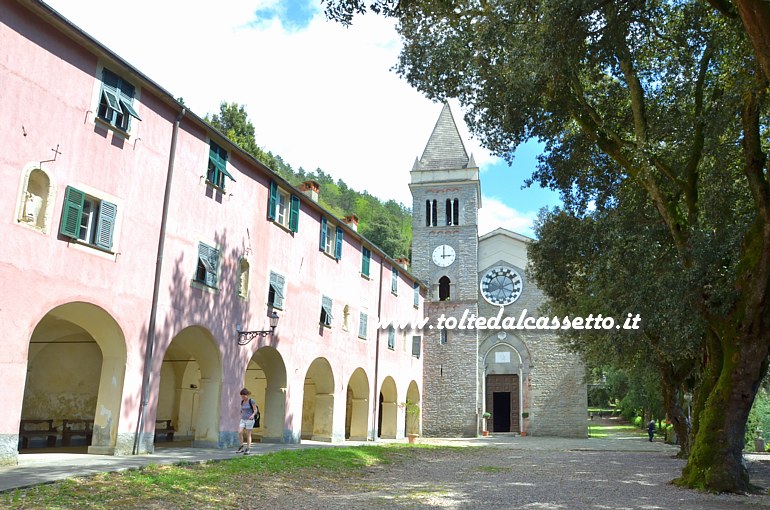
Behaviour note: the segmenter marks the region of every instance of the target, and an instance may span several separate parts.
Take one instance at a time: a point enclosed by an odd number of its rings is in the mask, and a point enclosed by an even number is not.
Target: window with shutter
[[[326,296],[323,296],[322,301],[322,305],[320,317],[320,323],[325,327],[331,327],[332,322],[333,318],[332,311],[332,299]]]
[[[285,277],[271,271],[270,274],[270,280],[268,298],[268,305],[278,309],[283,309],[284,305],[284,299]]]
[[[214,141],[210,141],[210,148],[207,172],[207,182],[210,184],[223,190],[225,189],[225,176],[234,182],[236,181],[227,170],[227,165],[228,155],[226,150],[218,145]]]
[[[199,243],[198,258],[198,263],[195,278],[196,281],[212,288],[216,288],[217,284],[217,275],[219,252],[218,250],[201,242]]]
[[[392,293],[397,294],[398,288],[399,271],[398,270],[395,266],[392,266],[392,276],[391,289]]]
[[[113,248],[114,242],[113,237],[116,225],[118,209],[117,205],[86,194],[82,191],[68,185],[65,192],[60,232],[64,236],[110,252]]]
[[[413,288],[413,303],[414,307],[419,307],[420,288],[418,283],[414,281]]]
[[[99,106],[97,110],[97,114],[98,118],[115,127],[123,131],[129,131],[131,117],[141,120],[134,106],[135,87],[113,72],[105,68],[102,73],[102,84],[99,99]]]
[[[389,326],[388,331],[388,349],[393,350],[395,350],[395,331],[393,327],[394,326]]]

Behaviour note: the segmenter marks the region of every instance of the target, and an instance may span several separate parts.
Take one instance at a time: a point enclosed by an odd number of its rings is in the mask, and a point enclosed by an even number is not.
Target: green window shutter
[[[268,218],[273,221],[277,220],[276,219],[276,214],[278,198],[278,187],[276,183],[272,180],[270,181],[269,190],[268,215]]]
[[[389,326],[388,333],[388,348],[392,350],[395,348],[395,331],[393,327],[394,326]]]
[[[85,199],[85,193],[75,188],[68,186],[65,193],[60,232],[62,235],[73,238],[78,238],[80,229],[80,224],[83,207]]]
[[[419,285],[416,281],[414,284],[414,306],[417,307],[419,306]]]
[[[327,219],[323,216],[321,217],[320,238],[319,249],[324,252],[325,250],[327,235]]]
[[[289,227],[292,232],[298,232],[298,228],[300,208],[300,200],[296,195],[291,195],[291,200],[289,222]]]
[[[274,299],[273,304],[276,308],[283,309],[284,293],[285,278],[282,276],[271,271],[270,276],[270,284],[273,290],[274,294]]]
[[[340,227],[336,227],[336,236],[335,257],[338,261],[342,258],[343,236],[344,235],[343,231]]]
[[[126,113],[127,113],[136,119],[141,121],[141,119],[131,103],[131,102],[125,99],[121,98],[121,104]]]
[[[364,247],[362,250],[362,266],[361,273],[365,276],[370,276],[370,272],[371,252],[369,249]]]
[[[110,87],[106,85],[103,85],[102,92],[108,107],[113,110],[119,113],[123,113],[115,90]]]
[[[399,273],[395,266],[392,266],[392,282],[391,289],[393,293],[397,293],[398,287],[398,283]]]
[[[420,358],[421,348],[421,336],[413,336],[412,338],[413,342],[412,347],[412,356],[419,358]]]
[[[96,246],[103,249],[110,250],[113,244],[113,235],[117,212],[117,205],[104,201],[102,201],[99,207],[99,211],[95,243]]]

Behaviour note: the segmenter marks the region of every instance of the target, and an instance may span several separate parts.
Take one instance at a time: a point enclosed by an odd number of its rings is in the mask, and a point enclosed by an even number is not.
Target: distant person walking
[[[247,388],[243,388],[240,392],[241,400],[240,406],[241,410],[241,414],[239,428],[239,440],[241,444],[237,452],[245,455],[249,454],[252,441],[252,431],[259,412],[256,402],[250,396],[251,392]]]
[[[647,426],[649,438],[649,442],[653,442],[653,439],[656,426],[655,427],[655,422],[652,418]]]

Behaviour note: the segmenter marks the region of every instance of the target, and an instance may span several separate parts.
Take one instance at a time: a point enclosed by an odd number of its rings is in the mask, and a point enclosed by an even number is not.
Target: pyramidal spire
[[[420,160],[415,163],[414,170],[460,169],[468,168],[470,159],[466,151],[452,114],[449,104],[445,103],[440,115]]]

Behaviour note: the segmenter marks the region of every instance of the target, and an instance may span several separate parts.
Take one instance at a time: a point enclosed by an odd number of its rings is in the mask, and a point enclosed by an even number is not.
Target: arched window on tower
[[[431,205],[431,201],[430,200],[426,200],[426,226],[431,226],[431,219],[432,215],[431,211],[432,211]]]
[[[434,199],[432,202],[432,224],[433,226],[437,226],[437,200]]]
[[[459,201],[456,197],[453,202],[453,223],[455,226],[459,225]]]
[[[442,276],[439,280],[439,301],[446,301],[450,299],[450,279],[446,276]]]
[[[450,227],[453,223],[452,222],[452,204],[450,199],[447,199],[446,202],[445,212],[446,218],[446,225]]]

